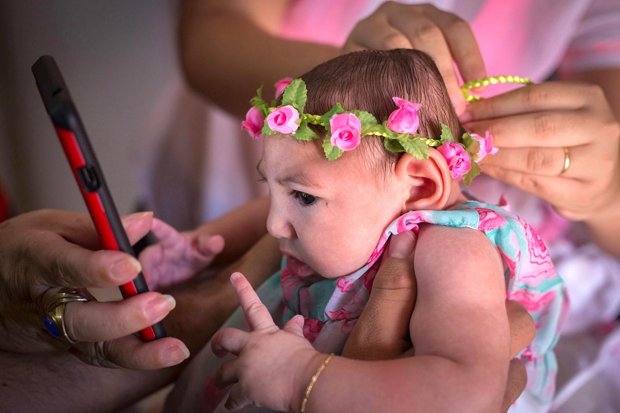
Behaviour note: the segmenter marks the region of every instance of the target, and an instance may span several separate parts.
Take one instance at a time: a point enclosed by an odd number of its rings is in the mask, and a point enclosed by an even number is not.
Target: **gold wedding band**
[[[64,319],[66,307],[69,302],[85,302],[89,300],[80,294],[76,289],[64,288],[50,288],[44,292],[41,298],[41,305],[44,315],[45,313],[44,324],[47,331],[54,337],[60,337],[62,335],[67,342],[71,344],[78,343],[68,335]]]
[[[570,167],[571,163],[570,151],[568,147],[563,147],[564,158],[562,170],[561,169],[560,175],[564,174]]]

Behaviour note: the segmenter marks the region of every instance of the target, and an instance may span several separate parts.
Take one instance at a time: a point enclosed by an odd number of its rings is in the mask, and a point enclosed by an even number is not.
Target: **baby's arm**
[[[504,290],[501,263],[496,251],[482,235],[475,231],[431,227],[422,231],[416,252],[416,270],[419,286],[416,309],[410,325],[417,356],[385,361],[364,361],[335,357],[322,373],[311,394],[306,411],[336,412],[349,411],[456,411],[499,412],[506,383],[508,364],[510,358],[508,325],[504,303]],[[228,329],[220,331],[213,339],[212,344],[217,353],[233,352],[240,358],[224,364],[218,375],[222,385],[237,383],[231,394],[229,407],[237,407],[252,402],[283,410],[298,410],[307,384],[325,357],[312,349],[302,336],[296,318],[283,330],[277,329],[263,306],[248,285],[238,278],[233,281],[253,331],[249,333]]]

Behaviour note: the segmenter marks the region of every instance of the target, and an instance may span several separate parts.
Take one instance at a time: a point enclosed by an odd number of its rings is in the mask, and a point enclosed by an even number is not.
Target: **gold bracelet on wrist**
[[[306,389],[303,401],[302,400],[301,406],[300,413],[305,413],[306,406],[313,388],[320,375],[327,365],[331,360],[334,355],[333,353],[326,358],[316,372],[312,377]]]

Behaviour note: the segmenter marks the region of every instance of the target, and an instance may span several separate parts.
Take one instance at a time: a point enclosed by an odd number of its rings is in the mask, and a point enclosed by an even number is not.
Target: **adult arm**
[[[335,56],[340,52],[335,47],[314,43],[289,40],[277,37],[288,1],[284,0],[226,0],[185,0],[182,5],[179,26],[179,46],[182,66],[187,80],[191,86],[222,108],[239,116],[247,111],[249,99],[260,85],[270,88],[273,83],[282,77],[299,75],[319,63]],[[273,94],[273,90],[268,90],[265,95]]]
[[[370,15],[356,24],[342,48],[318,43],[284,39],[278,36],[289,0],[234,0],[223,2],[215,0],[184,0],[179,23],[179,45],[182,65],[189,84],[212,101],[233,114],[242,115],[248,108],[247,102],[260,84],[270,88],[275,81],[285,76],[296,76],[339,54],[362,49],[416,48],[429,54],[436,61],[458,113],[465,107],[453,62],[458,66],[462,78],[466,81],[482,78],[486,73],[479,49],[469,25],[460,17],[430,5],[411,5],[388,1],[382,4]]]

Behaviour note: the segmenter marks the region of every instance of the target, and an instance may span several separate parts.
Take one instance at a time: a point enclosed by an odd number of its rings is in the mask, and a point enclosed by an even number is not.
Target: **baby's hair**
[[[421,103],[421,108],[418,113],[420,120],[418,134],[434,139],[439,139],[441,132],[441,123],[447,124],[455,137],[462,135],[463,131],[452,105],[443,80],[432,59],[421,51],[409,49],[395,49],[391,50],[367,50],[349,53],[335,58],[323,63],[301,76],[307,87],[306,113],[325,113],[337,102],[341,103],[345,109],[355,109],[371,112],[380,123],[386,120],[395,107],[392,97],[396,96],[412,102]],[[382,161],[387,159],[389,167],[402,155],[389,152],[383,149],[382,139],[374,137],[364,137],[362,143],[376,150],[365,152],[371,154],[375,159],[379,149],[383,154]]]

